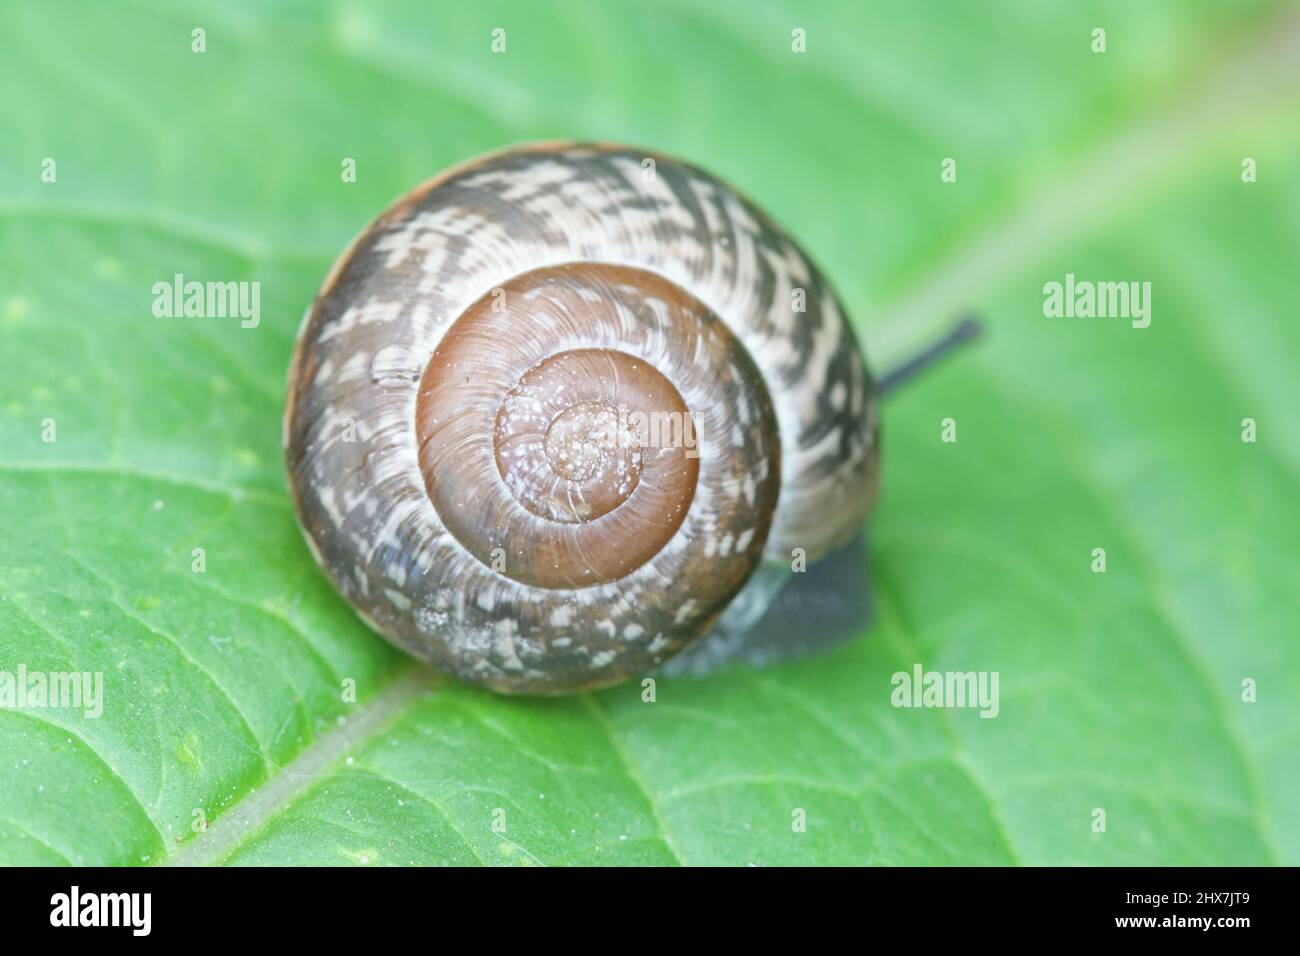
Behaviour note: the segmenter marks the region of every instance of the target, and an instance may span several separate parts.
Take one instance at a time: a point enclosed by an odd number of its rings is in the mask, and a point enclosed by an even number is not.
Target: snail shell
[[[315,558],[359,614],[379,633],[416,656],[467,681],[505,692],[562,693],[606,685],[651,669],[712,627],[760,567],[788,566],[796,548],[812,560],[853,536],[872,507],[877,485],[878,421],[873,386],[835,294],[801,250],[762,213],[728,186],[694,167],[642,151],[605,145],[553,144],[498,152],[448,171],[400,199],[351,244],[331,270],[302,324],[290,372],[284,426],[288,474],[300,525]]]

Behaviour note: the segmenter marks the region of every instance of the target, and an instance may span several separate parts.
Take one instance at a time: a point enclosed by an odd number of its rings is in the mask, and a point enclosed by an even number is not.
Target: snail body
[[[304,538],[337,588],[374,630],[414,655],[465,680],[508,693],[562,693],[598,687],[649,671],[719,623],[728,607],[760,611],[776,566],[788,568],[795,548],[812,560],[854,535],[872,507],[878,479],[878,418],[873,386],[836,296],[806,256],[768,218],[724,183],[684,163],[620,147],[556,143],[492,154],[443,174],[399,200],[344,251],[305,317],[290,370],[283,432],[289,481]]]

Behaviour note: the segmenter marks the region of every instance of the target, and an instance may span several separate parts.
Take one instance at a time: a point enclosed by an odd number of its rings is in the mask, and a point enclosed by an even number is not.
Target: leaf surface
[[[1281,2],[1093,4],[1046,12],[1021,4],[773,4],[421,4],[208,4],[184,15],[158,3],[54,2],[0,8],[0,129],[0,670],[103,672],[105,712],[0,707],[0,860],[7,863],[650,864],[1300,864],[1300,649],[1295,625],[1300,457],[1296,262],[1300,262],[1300,24]],[[735,666],[709,678],[660,678],[652,705],[635,684],[565,701],[503,699],[432,677],[369,633],[318,572],[294,524],[279,455],[283,380],[298,321],[337,252],[395,195],[455,161],[511,142],[562,137],[631,141],[690,158],[733,181],[801,238],[839,288],[876,366],[891,365],[967,306],[984,314],[989,332],[979,347],[890,399],[885,410],[885,491],[869,536],[874,617],[834,650],[765,669]],[[1152,283],[1152,324],[1043,317],[1043,284],[1065,277]],[[261,283],[261,324],[152,316],[152,285],[175,276]],[[999,713],[893,707],[891,677],[919,664],[928,670],[999,672]],[[1107,28],[1108,52],[1091,53],[1090,30]],[[507,53],[490,53],[492,28],[507,29]],[[943,158],[957,159],[957,183],[939,182]],[[793,28],[806,29],[808,53],[790,52]],[[1258,160],[1259,182],[1240,181],[1246,156]],[[1240,441],[1245,417],[1258,421],[1258,443]],[[206,29],[207,53],[190,52],[194,27]],[[938,440],[947,417],[957,420],[958,442]],[[1107,549],[1107,573],[1090,571],[1096,547]],[[44,158],[57,160],[57,181],[41,182]],[[347,157],[357,160],[356,183],[339,178]]]

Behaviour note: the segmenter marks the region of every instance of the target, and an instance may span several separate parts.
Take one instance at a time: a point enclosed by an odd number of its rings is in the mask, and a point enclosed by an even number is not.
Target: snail
[[[754,619],[800,556],[812,561],[847,541],[863,526],[877,496],[879,457],[879,395],[837,296],[806,254],[762,211],[714,176],[667,156],[618,146],[566,143],[509,149],[452,168],[399,199],[343,251],[304,318],[290,367],[283,425],[287,474],[299,524],[314,558],[358,614],[378,633],[416,657],[473,684],[508,693],[557,694],[596,688],[649,672],[704,634]]]

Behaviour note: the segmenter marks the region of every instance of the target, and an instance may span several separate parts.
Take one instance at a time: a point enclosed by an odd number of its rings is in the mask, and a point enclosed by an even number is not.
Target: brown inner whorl
[[[472,305],[446,332],[424,372],[416,408],[420,463],[429,495],[449,531],[484,564],[519,582],[545,588],[586,587],[619,579],[647,562],[671,540],[685,519],[696,491],[699,463],[691,412],[676,387],[645,358],[617,347],[629,338],[644,348],[680,336],[694,348],[701,333],[689,330],[690,317],[708,310],[668,280],[626,267],[582,264],[540,269],[517,277]],[[648,300],[671,318],[667,328],[647,331]]]

